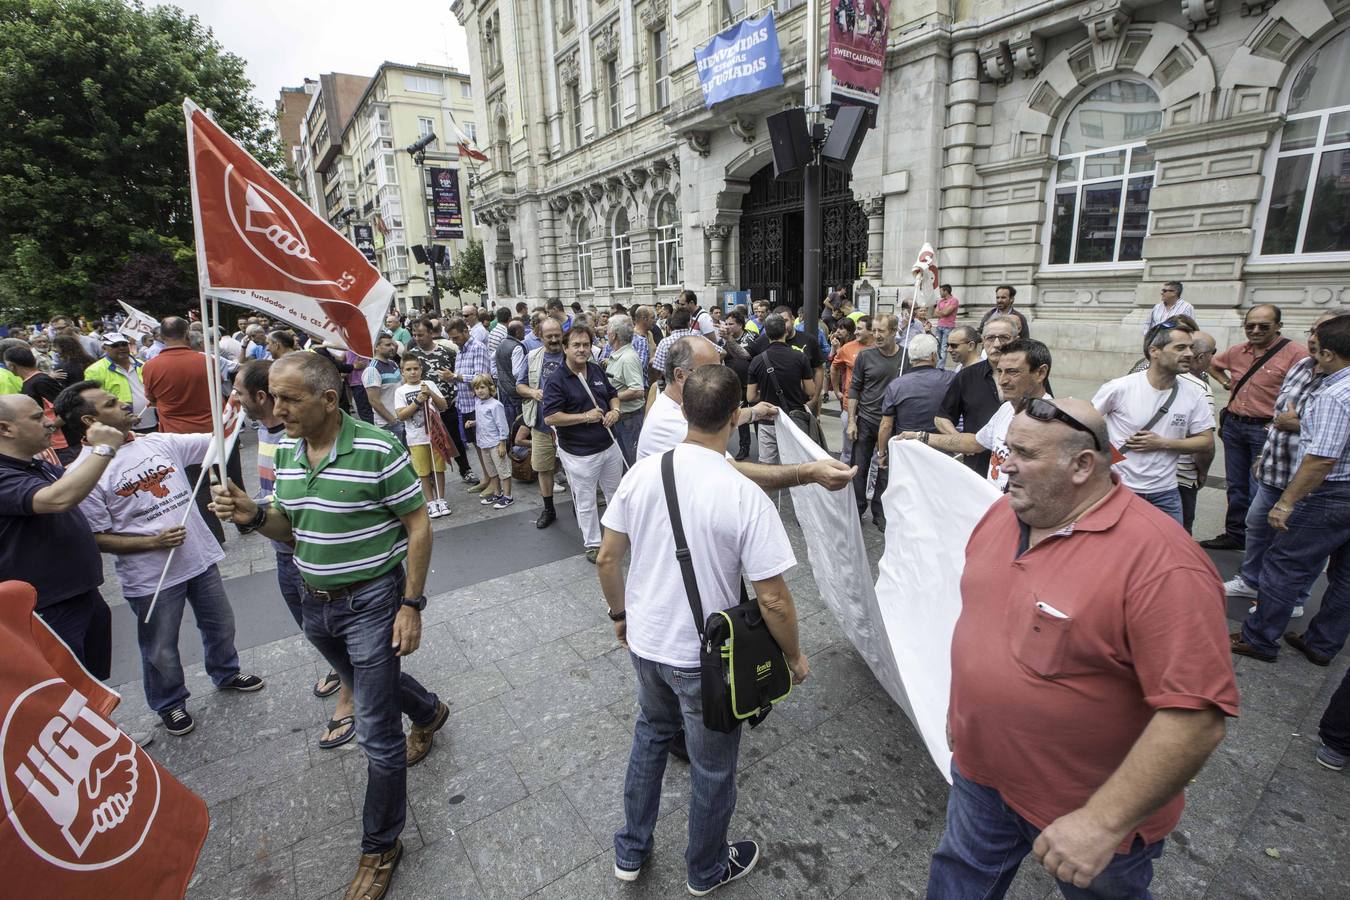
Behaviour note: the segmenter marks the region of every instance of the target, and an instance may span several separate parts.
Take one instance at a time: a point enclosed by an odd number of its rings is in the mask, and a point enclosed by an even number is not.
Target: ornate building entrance
[[[765,299],[799,308],[802,301],[803,260],[802,251],[803,204],[801,180],[775,181],[771,163],[751,177],[749,192],[744,196],[739,226],[740,290],[749,290],[753,299]],[[825,168],[822,195],[822,297],[826,285],[851,284],[867,259],[868,220],[850,191],[850,174]]]

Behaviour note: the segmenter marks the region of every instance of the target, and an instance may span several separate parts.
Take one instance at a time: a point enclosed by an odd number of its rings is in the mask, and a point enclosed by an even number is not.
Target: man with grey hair
[[[643,364],[632,344],[634,335],[632,325],[627,316],[615,315],[608,319],[606,334],[608,346],[604,364],[608,380],[618,394],[620,416],[612,431],[628,465],[632,465],[636,460],[637,445],[644,418],[646,387],[643,372]]]
[[[1196,314],[1193,306],[1189,302],[1182,300],[1183,284],[1179,281],[1167,281],[1162,284],[1160,291],[1160,300],[1153,306],[1144,330],[1150,331],[1159,324],[1182,315],[1189,317],[1194,320]]]
[[[894,315],[884,314],[875,317],[873,331],[876,341],[875,345],[861,351],[855,360],[847,400],[849,419],[845,438],[852,444],[851,460],[857,460],[859,470],[855,480],[855,499],[860,517],[868,510],[867,485],[871,461],[878,445],[878,430],[881,422],[883,401],[887,388],[901,372],[907,355],[897,341],[897,330],[902,327],[900,319]],[[873,523],[884,531],[885,519],[881,501],[884,486],[879,482],[870,502]],[[921,329],[918,333],[909,333],[905,340],[911,342],[924,334]]]
[[[925,334],[912,337],[909,347],[909,368],[889,383],[881,403],[881,420],[877,430],[876,448],[877,477],[873,496],[879,501],[888,486],[888,441],[895,431],[936,433],[935,418],[941,414],[943,401],[948,388],[956,376],[955,372],[937,367],[940,350],[936,339],[932,335]]]
[[[242,356],[252,359],[270,359],[271,355],[267,350],[267,331],[262,325],[255,322],[246,326],[246,340]]]

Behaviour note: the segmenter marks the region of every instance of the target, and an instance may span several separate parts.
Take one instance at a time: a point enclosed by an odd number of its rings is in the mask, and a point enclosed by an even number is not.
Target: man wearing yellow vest
[[[157,422],[155,409],[147,404],[140,371],[144,363],[132,356],[128,337],[120,332],[110,332],[102,336],[104,355],[84,371],[84,379],[95,383],[118,399],[121,403],[130,405],[134,413],[140,417],[134,430],[139,433],[154,432]]]

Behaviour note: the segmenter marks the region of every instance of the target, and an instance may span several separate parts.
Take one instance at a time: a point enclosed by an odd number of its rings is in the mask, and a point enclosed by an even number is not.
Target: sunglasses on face
[[[1005,335],[999,335],[986,335],[982,337],[982,342],[986,344],[994,343],[999,344],[1005,344],[1013,341],[1013,337]]]
[[[1024,398],[1018,405],[1018,412],[1024,412],[1032,418],[1044,422],[1059,421],[1078,431],[1088,434],[1097,452],[1103,452],[1097,436],[1093,430],[1071,415],[1065,412],[1049,401],[1042,398]]]
[[[1260,331],[1262,332],[1271,330],[1275,327],[1275,323],[1265,323],[1258,322],[1254,323],[1244,323],[1244,329],[1248,331]]]
[[[953,343],[949,342],[947,345],[947,348],[952,351],[958,350],[967,343],[974,343],[970,341],[965,342],[959,342]]]

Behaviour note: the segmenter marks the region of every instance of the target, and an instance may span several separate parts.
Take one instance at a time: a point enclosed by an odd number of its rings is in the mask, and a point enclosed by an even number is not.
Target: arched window
[[[678,211],[673,197],[666,195],[658,204],[655,218],[656,252],[658,281],[658,285],[679,285],[681,281],[681,242]]]
[[[614,216],[612,225],[613,285],[615,289],[632,288],[631,241],[629,235],[629,221],[626,211],[620,208]]]
[[[1269,177],[1259,256],[1350,253],[1350,29],[1337,35],[1313,53],[1294,78],[1286,94],[1286,123],[1280,136],[1273,178]]]
[[[1104,267],[1140,261],[1148,222],[1148,205],[1155,167],[1153,154],[1143,142],[1161,126],[1161,109],[1157,94],[1147,84],[1119,79],[1098,86],[1081,99],[1065,121],[1059,138],[1056,166],[1050,195],[1051,233],[1046,255],[1047,265],[1074,265],[1095,264]]]
[[[576,263],[578,279],[578,290],[583,291],[591,290],[593,286],[592,253],[590,244],[591,238],[591,233],[588,221],[583,217],[578,220],[575,229],[576,255]]]

